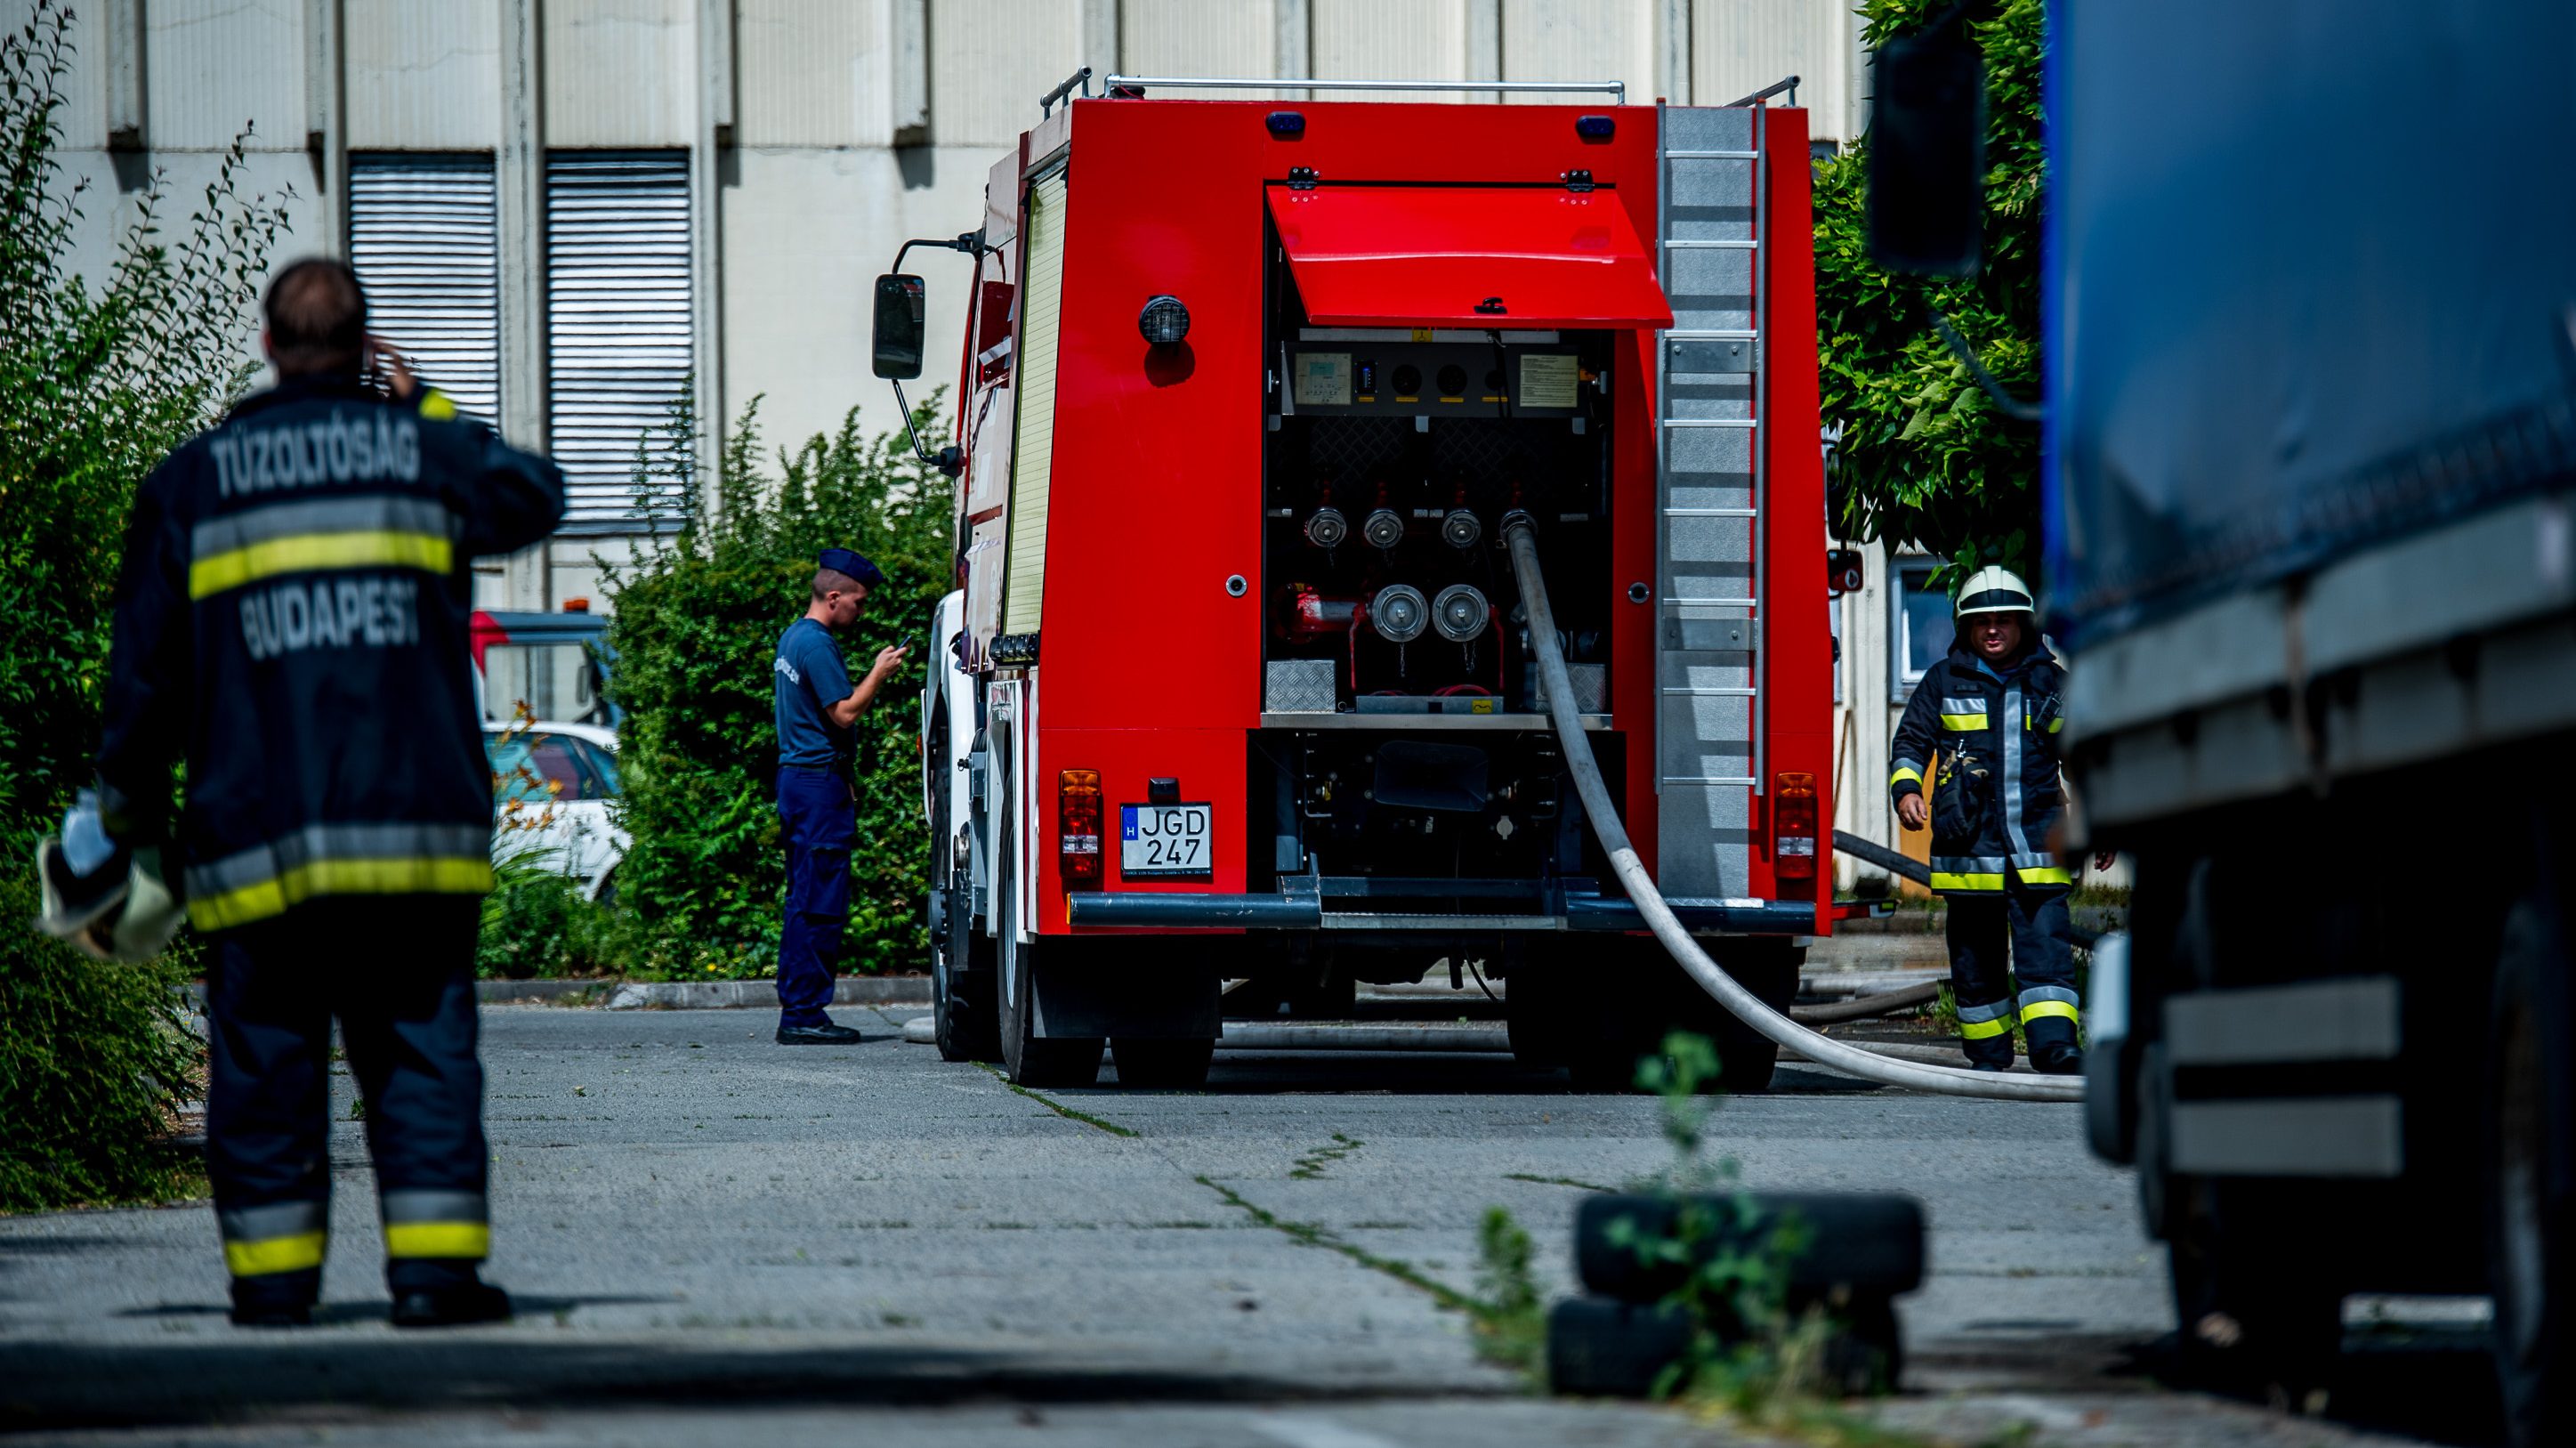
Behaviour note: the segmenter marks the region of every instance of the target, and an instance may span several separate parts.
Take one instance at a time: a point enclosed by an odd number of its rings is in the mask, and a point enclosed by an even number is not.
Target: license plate
[[[1206,803],[1167,805],[1121,805],[1120,861],[1122,873],[1128,877],[1212,875],[1211,806]]]

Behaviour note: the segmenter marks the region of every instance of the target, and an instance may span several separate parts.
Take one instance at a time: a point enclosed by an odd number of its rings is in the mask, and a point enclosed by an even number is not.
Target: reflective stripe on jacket
[[[307,898],[336,895],[481,893],[489,889],[493,791],[468,649],[472,558],[518,550],[550,534],[564,513],[564,478],[548,460],[509,447],[432,390],[402,405],[342,379],[298,378],[241,402],[221,425],[181,446],[137,490],[116,591],[98,775],[112,832],[140,842],[163,837],[172,763],[186,762],[185,807],[177,826],[191,919],[200,929],[225,929],[281,914]]]
[[[1933,830],[1929,886],[1943,894],[1998,892],[2010,881],[2037,886],[2068,886],[2071,873],[2047,852],[2047,841],[2064,807],[2058,750],[2064,670],[2042,642],[1999,673],[1979,661],[1963,643],[1924,674],[1909,701],[1891,747],[1891,795],[1928,794]]]

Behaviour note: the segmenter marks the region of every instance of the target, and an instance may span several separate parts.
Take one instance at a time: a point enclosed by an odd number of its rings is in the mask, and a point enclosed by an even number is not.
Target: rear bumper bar
[[[1568,893],[1557,911],[1518,913],[1361,909],[1329,909],[1323,895],[1079,891],[1069,894],[1069,923],[1077,928],[1183,928],[1333,930],[1451,935],[1494,932],[1567,931],[1633,932],[1647,928],[1640,912],[1626,898]],[[1675,898],[1667,901],[1685,925],[1694,931],[1792,935],[1816,933],[1816,908],[1812,902]]]

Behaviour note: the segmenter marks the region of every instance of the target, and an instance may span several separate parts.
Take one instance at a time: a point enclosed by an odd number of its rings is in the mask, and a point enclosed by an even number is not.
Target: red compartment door
[[[1512,329],[1669,327],[1673,318],[1651,260],[1615,191],[1575,192],[1553,187],[1456,187],[1324,186],[1308,190],[1268,186],[1268,204],[1310,320],[1317,325]]]

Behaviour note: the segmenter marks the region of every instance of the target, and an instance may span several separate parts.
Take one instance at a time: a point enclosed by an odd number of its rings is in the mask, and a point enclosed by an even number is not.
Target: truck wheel
[[[1208,1039],[1128,1038],[1112,1038],[1111,1047],[1120,1085],[1138,1088],[1196,1090],[1205,1086],[1216,1041]]]
[[[2493,1302],[2493,1350],[2509,1441],[2518,1448],[2569,1440],[2576,1434],[2576,1390],[2568,1385],[2576,1366],[2576,1253],[2567,1232],[2576,1210],[2576,1041],[2576,1018],[2571,1017],[2567,951],[2545,915],[2525,904],[2508,917],[2496,975],[2488,1057],[2488,1269]]]
[[[2264,1183],[2173,1177],[2164,1186],[2170,1217],[2170,1280],[2178,1327],[2177,1352],[2189,1379],[2248,1393],[2277,1388],[2293,1405],[2326,1382],[2340,1348],[2342,1291],[2303,1265],[2315,1253],[2302,1247],[2307,1232],[2281,1189]]]
[[[962,888],[941,892],[943,927],[934,947],[933,1005],[936,1043],[943,1061],[991,1061],[1000,1055],[998,1012],[992,997],[996,981],[993,942],[972,930],[971,907],[964,903]]]
[[[1717,1089],[1746,1095],[1768,1091],[1774,1077],[1780,1047],[1718,1004],[1676,964],[1669,969],[1679,1002],[1674,1016],[1679,1027],[1708,1036],[1716,1046],[1721,1065]],[[1717,963],[1765,1004],[1785,1014],[1795,999],[1804,962],[1804,949],[1779,939],[1747,938],[1706,942],[1708,950]]]
[[[1012,882],[1005,875],[996,881],[1002,892],[997,950],[1004,989],[999,1013],[1001,1055],[1009,1081],[1024,1087],[1089,1086],[1096,1081],[1105,1045],[1103,1038],[1042,1038],[1035,1035],[1035,973],[1041,952],[1061,949],[1065,941],[1017,942],[1015,908],[1011,901]]]

